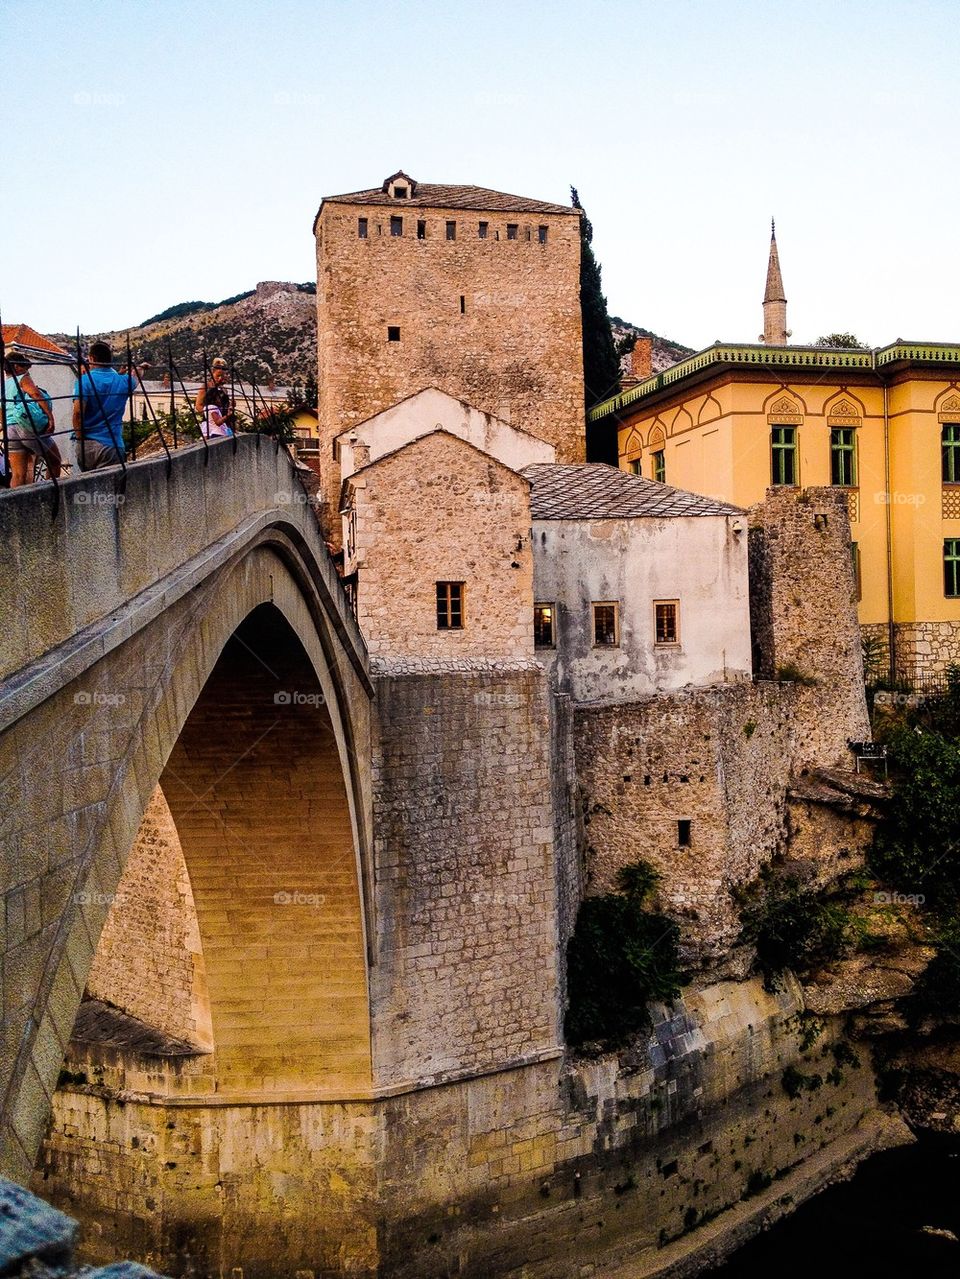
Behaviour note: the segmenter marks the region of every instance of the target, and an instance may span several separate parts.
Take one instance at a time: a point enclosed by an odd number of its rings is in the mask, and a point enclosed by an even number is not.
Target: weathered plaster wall
[[[542,660],[552,664],[558,685],[580,702],[626,702],[657,692],[668,692],[681,687],[749,679],[751,671],[747,535],[745,517],[709,516],[588,521],[544,520],[533,523],[535,602],[556,604],[556,648],[537,650]],[[591,603],[613,601],[620,604],[620,643],[617,647],[595,646]],[[679,644],[655,644],[654,600],[679,600]]]
[[[212,1048],[212,1027],[202,946],[191,884],[176,828],[162,790],[158,786],[148,805],[107,916],[86,984],[90,996],[115,1006],[155,1028],[205,1049]]]
[[[358,571],[357,616],[369,650],[375,657],[524,658],[533,655],[533,569],[530,543],[529,484],[524,478],[455,437],[437,431],[358,472],[349,481],[356,528],[347,541],[346,572]],[[440,630],[437,625],[436,582],[463,582],[463,628]]]
[[[542,671],[532,661],[526,669],[452,670],[431,675],[382,675],[376,679],[379,734],[374,763],[375,786],[377,961],[371,970],[374,1073],[379,1088],[458,1073],[492,1070],[558,1050],[560,999],[557,972],[557,880],[547,688]]]
[[[337,440],[341,479],[347,479],[361,464],[358,455],[365,448],[370,462],[438,428],[467,442],[515,471],[533,463],[551,463],[556,459],[556,447],[522,429],[522,424],[512,425],[487,412],[482,412],[460,399],[431,387],[416,393],[353,428]]]
[[[132,1253],[171,1273],[221,1274],[241,1265],[246,1279],[300,1271],[409,1279],[455,1272],[469,1279],[522,1270],[533,1279],[572,1279],[599,1259],[653,1262],[670,1241],[686,1234],[695,1248],[697,1225],[804,1161],[821,1159],[833,1144],[855,1152],[867,1141],[875,1081],[865,1060],[831,1075],[836,1025],[802,1051],[797,987],[772,996],[754,982],[721,984],[693,993],[671,1010],[655,1008],[652,1032],[634,1053],[585,1061],[551,1061],[366,1103],[199,1107],[179,1105],[171,1095],[175,1069],[158,1060],[122,1058],[88,1047],[71,1057],[71,1069],[88,1077],[57,1092],[55,1119],[33,1184],[39,1193],[80,1216],[84,1226],[81,1256],[98,1261]],[[811,1082],[794,1098],[785,1091],[781,1076],[791,1064]]]

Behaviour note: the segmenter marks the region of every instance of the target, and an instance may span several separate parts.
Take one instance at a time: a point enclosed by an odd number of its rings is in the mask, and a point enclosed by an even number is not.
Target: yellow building
[[[960,345],[898,342],[873,350],[786,346],[786,307],[773,238],[764,310],[765,345],[715,345],[622,392],[591,411],[594,423],[613,418],[618,434],[621,468],[745,507],[761,500],[768,486],[840,486],[848,492],[854,555],[859,569],[861,624],[883,666],[898,678],[928,687],[953,662],[960,663]]]

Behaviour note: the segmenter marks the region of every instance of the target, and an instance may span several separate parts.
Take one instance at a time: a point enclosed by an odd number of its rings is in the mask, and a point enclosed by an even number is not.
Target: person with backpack
[[[51,399],[43,389],[37,386],[29,372],[32,364],[29,358],[18,352],[6,354],[3,387],[7,426],[10,478],[10,487],[19,487],[33,482],[34,459],[42,459],[46,464],[49,476],[54,479],[59,477],[62,464],[60,452],[54,438],[54,418]]]

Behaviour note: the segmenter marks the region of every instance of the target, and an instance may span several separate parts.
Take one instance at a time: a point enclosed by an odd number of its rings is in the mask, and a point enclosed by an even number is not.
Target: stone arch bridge
[[[32,1171],[98,942],[147,806],[169,806],[188,868],[203,947],[207,1009],[192,1038],[211,1041],[214,1086],[221,1096],[265,1100],[301,1089],[312,1096],[369,1094],[371,1065],[367,988],[367,931],[371,925],[370,683],[365,647],[292,461],[269,440],[250,437],[177,452],[168,471],[165,459],[69,479],[52,507],[50,488],[27,487],[0,495],[5,605],[0,657],[0,793],[5,904],[3,950],[2,1171],[24,1182]]]

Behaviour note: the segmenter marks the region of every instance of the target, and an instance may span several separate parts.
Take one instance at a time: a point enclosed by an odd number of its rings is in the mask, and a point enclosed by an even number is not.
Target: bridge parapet
[[[61,482],[59,506],[52,515],[49,489],[36,485],[0,493],[0,537],[6,552],[7,569],[2,590],[7,595],[9,623],[0,637],[0,680],[122,609],[128,602],[192,560],[206,556],[220,540],[236,534],[241,525],[277,524],[310,550],[326,594],[343,627],[342,637],[365,667],[365,646],[290,455],[263,437],[250,435],[231,440],[184,448],[173,454],[169,468],[165,456],[128,465],[126,476],[116,467],[75,476]]]

